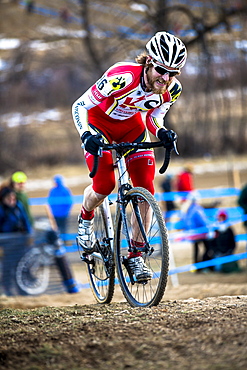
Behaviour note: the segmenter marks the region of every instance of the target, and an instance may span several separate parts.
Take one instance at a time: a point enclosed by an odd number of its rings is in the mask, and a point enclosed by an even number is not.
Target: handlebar
[[[165,144],[161,141],[157,142],[144,142],[140,143],[132,142],[134,143],[125,142],[109,144],[106,144],[102,142],[102,147],[100,147],[98,155],[94,156],[94,163],[93,168],[89,175],[90,179],[94,177],[98,169],[99,157],[102,156],[102,151],[105,150],[116,150],[116,152],[120,153],[124,151],[124,150],[135,149],[148,149],[160,147],[164,147],[166,150],[165,156],[163,164],[159,170],[159,173],[162,174],[167,170],[170,160],[171,156],[171,152],[174,150],[177,155],[179,155],[176,144],[176,141],[169,143]]]

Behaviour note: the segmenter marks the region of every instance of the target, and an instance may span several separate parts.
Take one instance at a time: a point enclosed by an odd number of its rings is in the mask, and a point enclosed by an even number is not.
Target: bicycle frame
[[[124,156],[117,152],[117,158],[115,164],[117,165],[118,173],[119,177],[118,182],[117,205],[120,209],[121,214],[126,235],[126,238],[128,246],[128,251],[130,252],[134,250],[131,248],[131,244],[129,234],[125,209],[122,205],[124,201],[124,191],[129,191],[132,187],[129,182],[129,177]],[[111,242],[111,247],[113,251],[114,234],[113,227],[114,227],[111,214],[110,207],[110,202],[108,197],[106,197],[103,202],[103,207],[105,212],[107,216],[107,224],[109,229]],[[138,224],[144,239],[145,244],[144,251],[146,252],[150,250],[148,242],[145,235],[145,231],[142,222],[139,208],[135,203],[134,207],[136,211],[137,218]]]
[[[129,182],[129,177],[126,165],[125,158],[123,154],[123,150],[129,147],[144,148],[159,147],[161,146],[166,147],[166,155],[162,166],[159,171],[160,173],[164,173],[168,166],[170,159],[171,151],[174,150],[179,155],[176,145],[176,141],[171,144],[165,145],[161,142],[157,142],[149,143],[145,142],[139,143],[126,143],[116,144],[104,144],[103,148],[108,149],[116,149],[116,159],[115,164],[118,170],[118,187],[117,202],[121,212],[124,228],[126,233],[126,237],[129,248],[128,249],[129,253],[134,250],[131,246],[127,224],[125,209],[122,205],[124,201],[124,191],[129,191],[132,187]],[[152,253],[149,244],[145,235],[145,231],[142,223],[140,211],[138,205],[134,204],[138,224],[145,243],[144,251]],[[110,232],[111,232],[111,248],[113,243],[114,238],[113,225],[109,204],[109,199],[108,197],[103,201],[103,206],[107,215],[107,220]],[[91,173],[90,172],[90,177],[93,177],[97,170],[98,164],[98,159],[102,154],[102,147],[99,150],[99,155],[95,157],[94,167]]]
[[[117,155],[116,165],[117,165],[119,177],[118,183],[119,181],[118,189],[117,202],[119,207],[120,207],[123,218],[123,221],[125,218],[124,225],[127,230],[127,224],[125,215],[122,207],[121,206],[123,200],[123,196],[122,192],[125,190],[128,190],[132,187],[129,183],[129,178],[124,157],[120,155]],[[111,249],[113,250],[114,235],[114,228],[110,207],[110,202],[109,197],[106,197],[102,203],[105,213],[107,217],[107,224],[109,232],[110,241],[111,245]],[[126,232],[126,235],[128,235],[128,232]],[[130,240],[127,241],[130,242]]]
[[[106,197],[103,202],[102,204],[106,215],[107,217],[107,224],[109,235],[110,242],[111,246],[111,250],[113,251],[113,243],[114,235],[113,224],[110,207],[110,202],[108,197]]]

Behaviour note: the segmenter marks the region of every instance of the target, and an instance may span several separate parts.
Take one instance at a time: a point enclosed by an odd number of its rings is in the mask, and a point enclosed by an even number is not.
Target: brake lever
[[[97,155],[94,155],[93,169],[92,170],[89,174],[89,177],[92,178],[95,176],[98,168],[99,161],[99,157],[102,157],[103,155],[103,145],[104,143],[102,135],[99,132],[96,136],[102,143],[102,147],[100,147],[99,146]]]
[[[171,143],[173,144],[168,146],[170,147],[165,147],[166,149],[164,162],[160,169],[159,168],[159,173],[162,174],[167,170],[170,160],[171,156],[171,152],[174,150],[177,155],[179,155],[176,144],[176,140]]]
[[[176,154],[179,155],[179,154],[176,143],[177,141],[176,139],[173,143],[173,148]]]
[[[98,156],[101,157],[103,156],[103,147],[99,147],[98,152]]]

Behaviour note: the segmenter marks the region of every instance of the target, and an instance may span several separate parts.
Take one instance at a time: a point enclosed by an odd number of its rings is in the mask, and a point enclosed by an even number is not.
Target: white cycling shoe
[[[130,268],[133,275],[135,275],[137,281],[139,282],[149,280],[152,278],[153,274],[151,270],[147,267],[142,257],[140,256],[136,257],[133,257],[128,259],[128,263]]]
[[[77,244],[82,248],[85,253],[90,254],[94,252],[95,250],[94,246],[96,241],[94,231],[93,225],[94,223],[94,219],[90,220],[84,220],[79,214],[78,220],[79,226],[78,224],[78,229]]]

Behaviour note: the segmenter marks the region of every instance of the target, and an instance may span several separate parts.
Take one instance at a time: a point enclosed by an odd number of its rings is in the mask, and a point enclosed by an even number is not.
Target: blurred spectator
[[[229,223],[227,212],[224,210],[220,210],[217,215],[217,222],[215,226],[216,232],[215,238],[212,240],[214,253],[214,258],[226,256],[233,254],[236,248],[235,235],[233,230]],[[237,260],[232,262],[224,263],[225,264],[215,266],[215,270],[223,272],[228,272],[239,271]]]
[[[22,171],[18,171],[12,174],[9,185],[15,192],[18,200],[22,203],[28,216],[30,222],[33,227],[34,221],[34,219],[31,213],[30,209],[29,200],[28,196],[25,191],[25,187],[27,179],[27,175],[23,172]]]
[[[244,219],[243,224],[247,233],[247,183],[241,190],[238,198],[238,202],[239,206],[243,209],[244,213]]]
[[[27,0],[25,1],[26,5],[26,10],[28,13],[32,13],[34,9],[35,5],[35,2],[32,0]]]
[[[16,195],[13,189],[9,187],[3,187],[0,192],[0,244],[3,249],[2,274],[2,282],[5,294],[9,296],[14,294],[13,290],[15,285],[18,294],[23,294],[19,287],[17,286],[15,276],[16,267],[18,262],[25,252],[29,244],[29,240],[31,229],[31,225],[22,203],[16,199]]]
[[[192,241],[193,245],[193,263],[209,260],[213,257],[213,253],[211,241],[211,234],[209,233],[210,227],[211,229],[210,223],[206,215],[203,207],[198,203],[199,199],[199,195],[197,191],[192,191],[182,205],[181,210],[181,219],[175,225],[175,229],[182,229],[190,232],[188,235],[187,239]],[[199,257],[199,247],[201,243],[203,245],[204,249],[203,253]]]
[[[220,210],[217,215],[216,232],[215,243],[214,247],[215,257],[217,256],[218,257],[233,254],[234,251],[236,247],[235,236],[234,232],[232,228],[229,223],[227,212],[224,210]]]
[[[31,231],[31,225],[24,207],[21,202],[17,200],[15,191],[9,187],[3,187],[0,192],[0,232],[5,233],[17,232],[30,233]]]
[[[189,165],[184,166],[183,170],[179,173],[177,177],[176,190],[179,192],[189,192],[193,190],[194,190],[193,170],[193,169],[192,165],[188,164]]]
[[[62,9],[61,7],[60,14],[60,18],[61,18],[63,22],[69,22],[70,18],[70,13],[67,7],[63,7]]]
[[[161,183],[161,187],[163,191],[163,193],[169,193],[173,191],[172,175],[168,174],[167,174],[164,179]],[[171,213],[176,207],[173,200],[172,199],[168,199],[164,201],[165,205],[165,217],[166,221],[168,221],[171,215]]]
[[[55,219],[60,233],[65,234],[67,233],[67,229],[68,221],[72,205],[73,204],[72,195],[70,191],[63,183],[63,177],[59,175],[55,175],[53,180],[55,185],[49,192],[48,201],[51,211]]]

